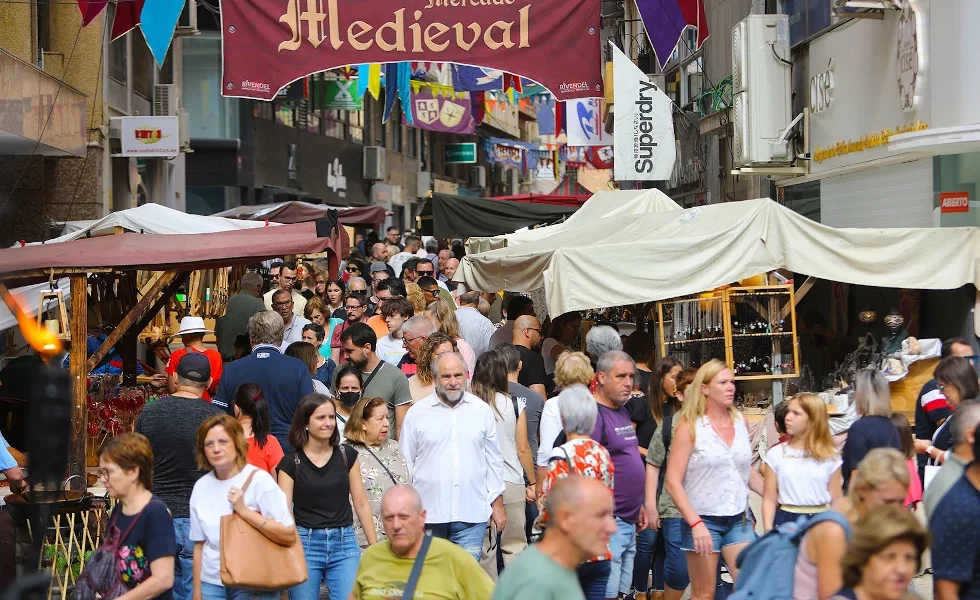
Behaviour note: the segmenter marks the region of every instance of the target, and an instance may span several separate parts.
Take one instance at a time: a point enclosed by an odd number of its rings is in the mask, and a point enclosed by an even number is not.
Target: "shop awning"
[[[956,228],[836,229],[816,223],[766,198],[748,201],[724,203],[681,210],[603,218],[525,244],[463,257],[455,278],[473,289],[523,291],[545,287],[550,315],[593,308],[636,304],[701,292],[758,274],[781,268],[822,279],[869,286],[920,289],[952,289],[980,281],[980,228]]]
[[[490,236],[511,233],[521,228],[542,224],[554,223],[574,213],[580,207],[576,206],[559,206],[457,196],[438,193],[432,193],[420,210],[422,234],[445,238],[467,238],[475,236]]]
[[[386,217],[386,209],[381,206],[376,206],[340,208],[324,205],[318,205],[300,201],[290,201],[286,202],[257,205],[245,205],[233,208],[211,216],[258,221],[265,220],[280,223],[298,223],[311,221],[324,217],[327,211],[332,210],[337,211],[341,225],[350,226],[364,226],[380,230]]]

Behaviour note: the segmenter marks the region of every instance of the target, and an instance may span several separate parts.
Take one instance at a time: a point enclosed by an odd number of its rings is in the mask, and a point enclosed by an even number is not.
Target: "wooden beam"
[[[781,310],[778,319],[783,321],[791,312],[795,307],[812,288],[818,280],[816,277],[808,276],[806,280],[802,283],[800,287],[795,293],[795,300],[791,303],[787,303]]]
[[[87,405],[86,400],[88,391],[87,378],[89,371],[87,363],[87,319],[88,315],[87,294],[87,275],[74,273],[71,277],[71,317],[70,322],[71,344],[69,352],[72,399],[72,426],[70,431],[69,452],[69,475],[78,475],[84,478],[86,474]]]
[[[134,327],[137,334],[143,330],[160,310],[164,307],[184,283],[186,283],[191,273],[190,271],[183,271],[174,278],[173,281],[164,288],[159,297],[154,303],[137,322]]]
[[[157,296],[179,273],[175,270],[169,270],[162,275],[151,288],[123,318],[122,320],[108,336],[97,351],[88,359],[87,366],[89,371],[95,368],[131,327],[141,318]]]

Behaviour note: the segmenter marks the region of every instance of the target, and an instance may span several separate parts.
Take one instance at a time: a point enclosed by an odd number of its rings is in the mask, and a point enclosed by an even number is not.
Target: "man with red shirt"
[[[215,349],[205,347],[204,342],[205,335],[212,332],[205,327],[203,318],[188,316],[181,320],[178,334],[184,347],[173,352],[170,357],[165,370],[168,376],[168,391],[172,394],[178,390],[177,371],[177,365],[182,357],[191,353],[201,353],[206,356],[211,366],[210,374],[211,384],[202,395],[203,399],[210,402],[217,389],[223,368],[223,361],[219,352]]]

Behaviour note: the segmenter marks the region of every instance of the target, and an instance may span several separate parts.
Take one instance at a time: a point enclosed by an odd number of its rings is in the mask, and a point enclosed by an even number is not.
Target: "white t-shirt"
[[[213,471],[200,478],[194,486],[190,499],[190,540],[203,543],[201,580],[222,587],[220,572],[220,517],[232,514],[232,506],[227,498],[231,487],[241,487],[252,472],[256,472],[244,496],[245,505],[272,521],[292,526],[294,522],[285,495],[268,472],[248,464],[238,475],[226,480],[218,480]]]
[[[778,503],[782,505],[799,506],[819,506],[831,503],[831,497],[828,490],[830,478],[843,465],[840,456],[828,459],[818,460],[806,455],[803,450],[790,447],[788,443],[782,443],[774,446],[767,451],[764,461],[776,475],[778,486]]]
[[[386,362],[397,367],[400,361],[407,351],[404,347],[402,339],[397,339],[390,333],[377,341],[377,350],[376,354]]]
[[[517,453],[516,438],[517,416],[514,411],[514,403],[509,396],[498,392],[495,396],[496,411],[493,412],[496,424],[497,438],[504,464],[503,478],[506,483],[517,484],[524,484],[524,478],[523,469]],[[524,412],[525,402],[518,399],[518,412]]]
[[[547,467],[555,441],[562,432],[563,429],[560,414],[558,397],[556,397],[546,400],[540,419],[539,426],[539,440],[538,453],[536,459],[536,466]]]
[[[548,375],[553,375],[556,367],[557,359],[551,356],[553,350],[555,346],[563,346],[560,342],[554,338],[548,337],[550,338],[545,339],[541,347],[541,353],[543,358],[545,370]]]

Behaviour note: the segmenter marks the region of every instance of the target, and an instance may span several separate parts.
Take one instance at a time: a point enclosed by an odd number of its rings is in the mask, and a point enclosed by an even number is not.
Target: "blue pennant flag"
[[[140,26],[147,44],[158,66],[162,67],[173,38],[176,26],[186,0],[145,0],[140,17]]]

